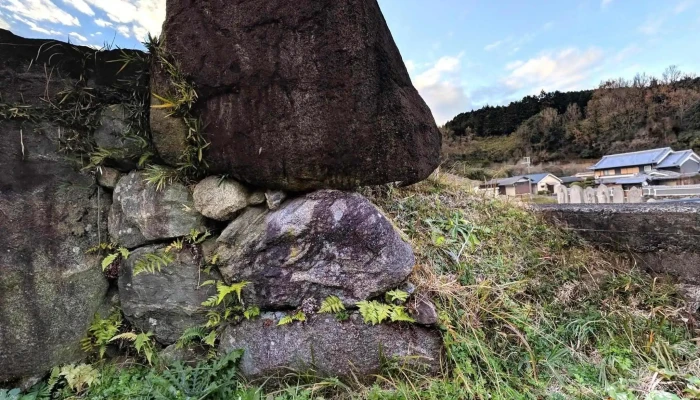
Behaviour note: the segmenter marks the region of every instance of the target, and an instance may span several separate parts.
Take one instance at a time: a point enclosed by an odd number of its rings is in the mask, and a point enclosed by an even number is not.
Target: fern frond
[[[102,261],[101,266],[103,271],[104,271],[121,255],[118,253],[114,253],[107,255]]]
[[[260,311],[259,307],[255,306],[254,306],[247,308],[244,312],[244,317],[248,320],[252,319],[260,315]]]
[[[113,337],[109,340],[111,342],[117,340],[125,340],[133,342],[137,339],[137,334],[133,332],[126,332],[121,334],[120,334]]]
[[[287,315],[280,319],[280,320],[277,325],[280,326],[290,324],[295,321],[294,320],[293,317],[289,315]]]
[[[204,343],[214,348],[217,337],[217,333],[216,330],[212,330],[203,340]]]
[[[160,272],[161,269],[174,262],[174,256],[166,252],[162,252],[158,253],[149,253],[144,256],[137,261],[134,266],[133,275],[135,276],[145,272],[152,273]]]
[[[400,306],[393,306],[391,313],[390,318],[392,322],[397,322],[401,321],[406,322],[413,323],[416,321],[406,312],[406,307]]]
[[[406,302],[406,301],[410,295],[409,293],[402,290],[397,289],[388,292],[385,294],[385,298],[387,302],[392,303],[396,301],[397,301],[402,304]]]
[[[206,328],[199,326],[195,327],[192,327],[185,330],[180,337],[177,342],[176,347],[178,348],[182,348],[192,342],[196,339],[201,339],[205,337],[207,333]]]
[[[341,300],[336,296],[330,296],[324,299],[318,312],[321,313],[338,313],[346,309],[345,308]]]
[[[365,323],[375,325],[380,323],[389,318],[392,310],[392,306],[387,304],[380,303],[376,301],[361,301],[356,304]]]
[[[118,250],[123,259],[128,259],[130,252],[127,248],[123,247],[120,247]]]

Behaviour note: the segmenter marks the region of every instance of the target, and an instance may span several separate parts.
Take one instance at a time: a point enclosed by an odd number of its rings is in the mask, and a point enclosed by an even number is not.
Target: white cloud
[[[39,26],[34,22],[23,18],[17,15],[13,15],[14,19],[24,23],[30,28],[30,30],[48,35],[63,35],[63,33],[59,31],[44,28]]]
[[[601,7],[604,8],[605,8],[611,4],[613,0],[602,0],[601,3]]]
[[[10,30],[10,24],[1,17],[0,18],[0,29]]]
[[[124,37],[129,38],[130,36],[130,31],[129,26],[123,25],[121,25],[117,27],[117,31],[123,35]]]
[[[416,65],[414,61],[410,60],[406,60],[405,63],[405,65],[409,74],[412,74],[416,69]]]
[[[678,14],[682,13],[692,7],[694,2],[693,0],[683,0],[678,3],[674,9],[674,14]]]
[[[437,123],[441,125],[470,106],[470,100],[466,94],[464,85],[460,82],[461,62],[462,54],[458,56],[445,56],[439,59],[432,67],[416,76],[413,80],[415,86],[428,105],[431,109]]]
[[[496,49],[502,45],[503,44],[503,40],[498,40],[498,41],[491,43],[485,46],[484,49],[486,51],[491,51]]]
[[[555,53],[546,53],[526,61],[518,61],[510,63],[506,66],[506,70],[510,71],[508,76],[503,81],[504,85],[513,90],[528,89],[529,93],[541,90],[549,91],[556,90],[571,90],[578,89],[595,71],[603,59],[603,52],[599,49],[593,48],[583,51],[576,48],[569,48]]]
[[[137,38],[143,40],[149,32],[154,35],[159,35],[161,31],[161,26],[165,18],[165,0],[84,0],[93,7],[105,12],[109,21],[115,24],[120,25],[117,29],[121,34],[128,37],[127,29],[135,34]],[[100,25],[97,20],[95,22],[101,26],[109,26],[107,25]],[[126,26],[126,28],[121,28],[121,26]]]
[[[94,16],[95,14],[94,12],[88,4],[83,0],[63,0],[64,3],[72,5],[74,8],[81,12],[90,16]]]
[[[642,25],[638,28],[641,33],[652,36],[658,34],[663,26],[666,20],[666,16],[662,15],[653,15],[648,17]]]
[[[101,27],[111,27],[114,25],[110,22],[99,18],[94,21],[96,25],[100,26]]]
[[[71,26],[80,26],[79,20],[75,17],[57,6],[50,0],[3,0],[0,3],[0,8],[3,8],[17,16],[34,21],[42,21]]]
[[[87,42],[87,38],[84,36],[76,32],[70,32],[69,35],[70,38],[74,38],[82,42]]]

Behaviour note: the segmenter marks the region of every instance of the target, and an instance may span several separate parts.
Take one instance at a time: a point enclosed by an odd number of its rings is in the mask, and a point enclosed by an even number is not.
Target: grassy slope
[[[390,363],[374,386],[297,376],[279,386],[259,389],[260,382],[246,383],[235,378],[231,363],[201,365],[200,369],[153,369],[134,366],[122,369],[100,365],[100,382],[85,390],[77,398],[105,399],[152,398],[159,391],[168,394],[163,398],[200,398],[208,381],[213,391],[208,398],[275,399],[350,398],[389,399],[535,399],[604,398],[609,395],[616,399],[641,398],[660,390],[689,396],[700,370],[692,317],[685,313],[672,285],[650,278],[622,260],[598,252],[547,225],[532,214],[510,203],[474,197],[456,183],[436,178],[408,188],[381,188],[363,191],[391,217],[415,247],[418,261],[413,280],[421,291],[429,293],[437,300],[446,349],[443,374],[431,378]],[[74,393],[65,388],[57,398],[68,398]]]

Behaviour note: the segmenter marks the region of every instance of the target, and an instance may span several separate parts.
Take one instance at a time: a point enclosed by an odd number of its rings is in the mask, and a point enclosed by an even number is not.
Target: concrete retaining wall
[[[546,205],[538,206],[537,210],[555,224],[574,231],[592,244],[610,250],[628,253],[635,257],[645,268],[653,272],[675,276],[684,283],[700,284],[700,203],[656,203],[654,204],[599,204],[595,205],[579,204]]]

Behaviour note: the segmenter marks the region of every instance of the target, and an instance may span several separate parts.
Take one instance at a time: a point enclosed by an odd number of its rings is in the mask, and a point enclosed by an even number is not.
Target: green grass
[[[514,204],[472,196],[464,188],[437,178],[406,188],[381,187],[362,191],[394,221],[416,250],[417,264],[412,280],[421,292],[432,295],[438,308],[445,350],[442,374],[426,376],[389,363],[373,385],[296,375],[280,381],[247,382],[238,377],[232,360],[218,373],[204,373],[197,368],[211,369],[216,359],[199,367],[161,366],[150,368],[139,366],[116,367],[112,364],[96,364],[100,382],[76,392],[64,385],[54,398],[118,399],[123,398],[158,398],[139,395],[164,389],[172,399],[198,398],[215,399],[370,399],[377,400],[434,399],[626,399],[699,398],[700,364],[692,320],[671,282],[651,278],[624,259],[589,248],[579,240],[546,224],[537,216]],[[216,391],[209,394],[190,380],[225,387],[227,397]]]

